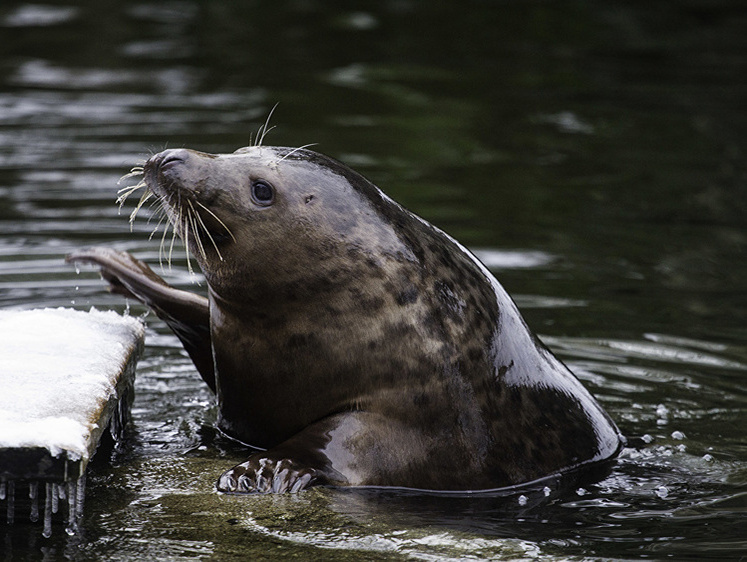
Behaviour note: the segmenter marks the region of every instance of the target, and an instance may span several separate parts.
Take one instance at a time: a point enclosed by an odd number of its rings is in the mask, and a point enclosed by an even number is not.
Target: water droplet
[[[668,490],[666,486],[659,486],[656,490],[655,492],[658,497],[662,499],[663,499],[667,498],[668,494]]]
[[[549,497],[551,492],[551,490],[549,487],[545,486],[543,489],[543,494],[544,492],[545,497]]]
[[[668,409],[665,405],[661,404],[658,404],[656,408],[656,415],[660,417],[665,417],[669,414],[669,410]]]
[[[712,462],[715,460],[713,456],[709,454],[704,454],[706,455],[703,455],[702,459],[707,462]]]
[[[678,440],[681,440],[685,438],[686,437],[684,433],[680,431],[675,431],[671,433],[671,438]]]
[[[528,498],[524,495],[520,495],[518,498],[518,503],[520,506],[524,506],[527,504],[528,500]]]
[[[582,496],[586,495],[588,493],[586,489],[582,487],[576,490],[577,495]]]
[[[649,434],[644,434],[641,438],[641,439],[644,443],[649,444],[653,442],[654,441],[654,437]]]

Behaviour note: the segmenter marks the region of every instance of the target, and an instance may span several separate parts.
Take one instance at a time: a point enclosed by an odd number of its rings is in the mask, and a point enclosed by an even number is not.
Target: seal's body
[[[69,260],[97,263],[115,291],[136,297],[154,309],[179,336],[207,384],[216,392],[223,431],[263,450],[220,477],[218,490],[232,492],[295,491],[313,484],[395,486],[441,490],[471,490],[507,487],[597,466],[617,456],[622,440],[613,422],[567,368],[548,351],[528,329],[510,297],[481,263],[449,236],[396,204],[366,179],[336,161],[307,150],[249,147],[227,155],[213,155],[187,150],[169,150],[153,156],[145,165],[145,183],[162,201],[172,223],[198,261],[209,285],[209,299],[171,288],[142,263],[126,254],[96,247],[70,255]]]

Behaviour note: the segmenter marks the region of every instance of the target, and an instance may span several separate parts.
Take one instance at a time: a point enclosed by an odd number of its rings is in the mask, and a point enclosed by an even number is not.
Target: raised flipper
[[[171,328],[181,341],[205,382],[215,393],[215,381],[210,332],[210,316],[208,299],[190,292],[176,289],[170,286],[147,265],[127,252],[121,252],[105,247],[90,247],[73,252],[66,257],[66,262],[90,264],[99,266],[102,277],[109,283],[111,292],[139,300],[150,308]]]

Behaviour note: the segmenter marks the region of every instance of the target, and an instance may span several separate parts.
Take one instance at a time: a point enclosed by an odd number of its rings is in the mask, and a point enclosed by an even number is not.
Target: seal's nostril
[[[189,152],[183,149],[169,149],[155,155],[148,161],[148,165],[154,167],[157,171],[162,172],[170,169],[180,164],[184,163],[188,160]]]
[[[160,171],[164,171],[170,169],[179,164],[184,163],[184,159],[177,155],[169,155],[161,161],[159,168]]]

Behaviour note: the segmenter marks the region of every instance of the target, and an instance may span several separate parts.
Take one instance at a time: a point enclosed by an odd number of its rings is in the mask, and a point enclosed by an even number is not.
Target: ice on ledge
[[[0,311],[0,448],[45,448],[55,458],[65,451],[68,459],[86,461],[95,450],[92,435],[102,421],[102,415],[112,397],[117,398],[117,385],[127,366],[139,353],[144,336],[144,325],[139,320],[110,311],[92,309],[88,312],[60,308],[22,311]]]

